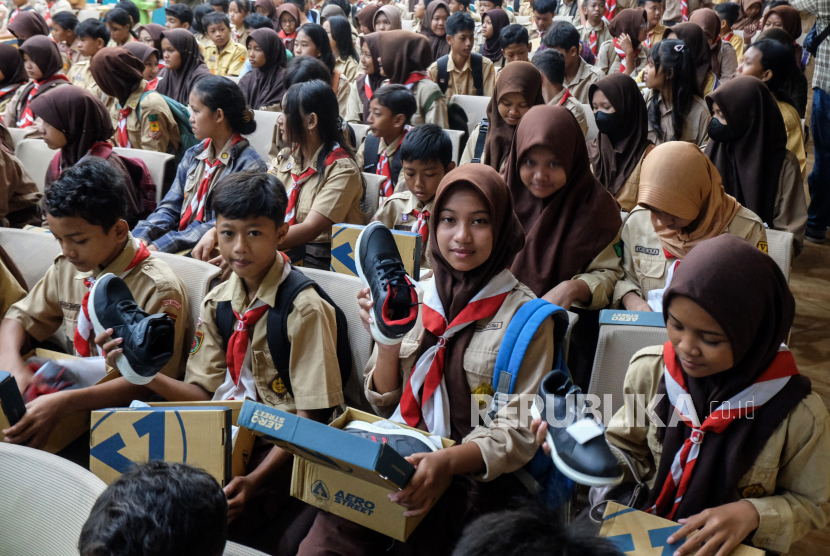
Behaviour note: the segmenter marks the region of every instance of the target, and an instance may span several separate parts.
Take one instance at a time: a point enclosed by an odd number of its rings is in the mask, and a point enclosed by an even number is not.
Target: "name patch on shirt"
[[[501,329],[503,325],[503,322],[500,321],[496,322],[491,322],[485,325],[476,325],[475,331],[478,332],[488,331]]]
[[[649,248],[642,246],[635,246],[635,252],[641,253],[654,256],[658,256],[659,254],[659,249],[655,248]]]
[[[68,310],[71,311],[79,311],[81,307],[80,304],[71,303],[63,301],[60,301],[59,303],[62,309]]]

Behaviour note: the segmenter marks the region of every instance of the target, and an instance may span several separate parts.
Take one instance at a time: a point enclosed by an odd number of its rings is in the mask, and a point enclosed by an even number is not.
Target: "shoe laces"
[[[413,306],[417,306],[419,303],[412,303],[413,294],[415,287],[407,280],[407,276],[404,268],[400,261],[393,258],[388,259],[382,259],[378,261],[375,267],[382,289],[387,290],[389,294],[389,308],[394,312],[403,311],[405,315]]]

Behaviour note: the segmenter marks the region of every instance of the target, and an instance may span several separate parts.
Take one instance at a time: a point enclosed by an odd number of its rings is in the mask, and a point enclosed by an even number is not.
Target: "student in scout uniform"
[[[330,40],[325,30],[321,25],[314,23],[307,23],[301,27],[297,33],[294,50],[296,56],[307,55],[321,60],[327,67],[332,74],[331,86],[336,94],[341,117],[345,117],[350,91],[350,82],[335,69],[336,65],[334,54],[331,48]]]
[[[247,105],[256,110],[279,111],[282,98],[285,92],[284,80],[286,61],[286,51],[283,43],[275,31],[267,28],[252,30],[247,38],[247,46],[252,69],[240,79],[239,86],[243,93]]]
[[[566,17],[570,18],[572,22],[577,23],[581,20],[578,13],[579,4],[578,0],[571,0],[571,2],[567,2],[566,0],[562,0],[557,7],[554,16],[557,17]]]
[[[34,36],[40,35],[45,36],[50,36],[49,28],[44,18],[37,11],[23,11],[9,25],[8,30],[17,40],[18,46],[22,45],[25,41]]]
[[[710,140],[705,151],[721,174],[726,192],[759,216],[769,228],[793,233],[795,253],[801,253],[807,223],[807,203],[804,196],[803,180],[797,157],[786,149],[786,130],[775,99],[761,81],[748,77],[739,77],[708,96],[706,100],[713,115],[710,125]]]
[[[585,104],[589,102],[588,96],[590,86],[606,75],[596,67],[588,64],[580,57],[581,46],[579,33],[573,25],[567,22],[554,22],[546,34],[544,41],[546,48],[559,50],[565,56],[565,79],[562,83],[580,103]]]
[[[167,313],[175,322],[174,355],[161,372],[172,378],[178,377],[183,366],[183,349],[186,343],[189,311],[185,286],[167,264],[151,254],[131,236],[126,220],[125,191],[127,186],[121,174],[105,160],[91,158],[63,172],[46,194],[45,209],[50,231],[61,245],[62,253],[39,282],[32,287],[28,295],[9,309],[0,327],[0,339],[2,368],[13,374],[22,393],[33,379],[19,354],[29,338],[41,342],[61,330],[72,341],[73,353],[85,358],[97,354],[92,328],[84,314],[89,290],[97,277],[111,272],[124,280],[139,307],[150,313]],[[6,441],[38,448],[44,445],[54,427],[66,416],[74,412],[129,405],[132,400],[146,398],[150,393],[146,388],[129,384],[125,378],[117,378],[105,384],[43,395],[28,404],[26,415],[14,426],[4,431]]]
[[[429,229],[433,279],[424,282],[423,304],[415,326],[398,345],[376,345],[365,370],[364,393],[378,415],[457,441],[454,446],[429,453],[415,454],[409,458],[418,468],[406,488],[389,497],[415,516],[429,512],[399,552],[436,553],[436,547],[454,546],[466,522],[486,506],[503,507],[527,496],[527,492],[512,472],[525,465],[537,448],[528,423],[502,417],[518,411],[517,395],[489,427],[473,426],[470,419],[471,393],[492,394],[495,357],[511,319],[522,306],[536,297],[506,267],[521,249],[524,234],[513,210],[512,196],[497,172],[484,164],[469,164],[452,171],[443,178],[434,199],[435,217],[430,218]],[[345,556],[374,553],[373,547],[389,547],[388,538],[327,512],[320,512],[299,550],[300,555],[336,552]],[[530,343],[515,384],[516,394],[532,394],[553,364],[552,322],[545,321]],[[365,328],[371,329],[369,288],[362,290],[358,299]],[[435,378],[438,387],[424,398],[417,385]],[[467,310],[473,300],[481,312]],[[445,352],[436,357],[434,347]]]
[[[714,90],[720,84],[713,72],[711,51],[702,27],[690,22],[676,25],[666,32],[664,39],[681,40],[691,54],[695,65],[695,72],[701,96],[705,96]]]
[[[646,48],[651,48],[662,40],[665,33],[668,28],[662,24],[664,4],[662,0],[638,0],[638,7],[643,8],[646,12],[648,23],[647,36],[643,43]]]
[[[78,24],[78,20],[70,10],[66,12],[60,12],[52,16],[52,36],[58,44],[60,51],[69,57],[69,62],[68,67],[63,68],[65,73],[70,69],[72,65],[78,62],[82,56],[79,50],[80,46],[80,42],[75,33],[75,29]]]
[[[535,52],[538,49],[543,38],[553,22],[557,4],[557,0],[535,0],[532,5],[532,24],[529,30],[531,38],[531,43]]]
[[[563,84],[565,72],[565,64],[564,57],[559,51],[552,49],[547,49],[535,54],[533,58],[533,65],[538,68],[542,76],[542,94],[546,104],[553,106],[561,106],[569,110],[576,120],[585,137],[588,133],[588,126],[583,107]]]
[[[296,6],[286,1],[277,9],[276,14],[278,21],[279,35],[284,42],[287,49],[294,55],[294,47],[297,31],[301,23],[301,18],[300,13]]]
[[[690,49],[681,40],[665,39],[648,53],[648,64],[644,73],[644,81],[649,90],[644,97],[649,108],[649,140],[658,145],[668,141],[688,141],[704,149],[709,139],[708,127],[711,116],[705,102],[700,96],[693,58]]]
[[[311,287],[302,289],[286,308],[275,305],[278,292],[293,271],[287,257],[278,251],[289,228],[285,220],[287,201],[285,189],[276,177],[261,172],[239,172],[226,178],[216,186],[212,201],[215,212],[219,251],[232,270],[229,280],[212,290],[203,301],[183,383],[159,374],[146,387],[170,401],[214,401],[251,399],[306,418],[322,421],[330,414],[330,409],[344,402],[340,369],[337,356],[337,327],[335,309]],[[235,477],[225,488],[229,507],[230,537],[240,542],[266,524],[273,528],[272,515],[289,503],[291,455],[279,448],[260,440],[254,446],[246,475]],[[270,351],[267,313],[273,309],[287,312],[286,333],[291,346],[287,369],[278,369],[273,362],[279,356]],[[221,330],[228,309],[227,330]]]
[[[422,269],[432,268],[429,258],[430,237],[429,232],[430,219],[433,212],[433,201],[439,185],[444,176],[455,168],[455,164],[452,160],[452,144],[448,134],[439,127],[432,124],[424,124],[415,127],[407,133],[400,147],[402,168],[403,188],[400,180],[394,194],[385,201],[374,216],[374,220],[381,222],[390,229],[417,232],[422,235],[422,252],[420,264]]]
[[[511,24],[517,23],[516,22],[515,16],[512,11],[503,5],[503,0],[480,0],[478,3],[478,8],[477,13],[482,16],[491,9],[501,9],[506,12]],[[531,14],[520,14],[523,15],[533,15]]]
[[[174,253],[193,248],[207,231],[213,229],[214,216],[209,203],[213,187],[222,176],[244,170],[266,171],[265,163],[243,136],[253,133],[256,129],[253,111],[247,108],[242,92],[236,84],[225,78],[210,76],[198,82],[190,96],[191,121],[195,138],[203,142],[187,150],[180,164],[172,187],[154,212],[144,221],[139,222],[133,231],[135,236],[152,250]]]
[[[495,84],[495,70],[493,62],[485,56],[472,53],[473,37],[475,25],[469,14],[459,12],[454,14],[447,20],[446,29],[447,42],[451,48],[449,53],[438,59],[429,67],[428,72],[431,79],[439,85],[449,102],[453,95],[459,94],[492,97]],[[446,64],[446,82],[440,74],[439,66]],[[474,72],[478,67],[480,61],[481,75],[475,77]],[[481,89],[476,88],[476,83],[480,79]]]
[[[517,61],[529,62],[529,55],[531,51],[531,47],[527,30],[524,26],[517,24],[510,24],[502,30],[499,36],[500,45],[504,59],[504,65]]]
[[[530,62],[513,62],[499,72],[494,93],[487,108],[487,125],[484,132],[486,136],[483,150],[480,149],[481,123],[477,123],[470,135],[459,164],[463,165],[474,161],[489,165],[499,172],[506,166],[516,127],[531,107],[544,104],[542,89],[542,75]]]
[[[702,8],[694,12],[690,18],[690,22],[699,25],[704,33],[709,49],[711,71],[721,84],[725,83],[735,78],[738,65],[737,56],[731,43],[721,40],[719,32],[720,26],[720,19],[715,11],[707,8]]]
[[[228,14],[232,29],[232,39],[243,46],[247,44],[248,31],[244,26],[244,20],[251,12],[251,4],[249,0],[231,0],[228,10]]]
[[[335,56],[335,65],[334,70],[340,72],[341,76],[351,85],[357,76],[359,67],[359,57],[354,44],[353,37],[351,33],[351,25],[345,17],[337,16],[326,19],[323,23],[323,27],[330,36],[330,45]]]
[[[345,120],[350,123],[365,123],[368,118],[370,101],[374,91],[382,85],[384,78],[381,74],[380,54],[378,48],[378,33],[361,36],[360,41],[361,45],[360,56],[361,72],[350,85],[350,91]]]
[[[612,36],[611,40],[602,44],[597,59],[597,66],[604,74],[621,73],[633,76],[637,76],[646,64],[646,48],[642,48],[642,43],[647,36],[648,21],[645,10],[637,8],[622,10],[611,22],[608,28]]]
[[[736,53],[738,64],[742,59],[744,51],[744,41],[742,37],[734,33],[732,27],[739,17],[740,7],[735,2],[724,2],[726,3],[714,5],[714,8],[720,20],[720,26],[719,33],[721,38],[732,45]]]
[[[203,20],[205,16],[216,11],[208,4],[202,4],[193,9],[193,15],[192,32],[201,52],[213,44],[211,40],[207,35]]]
[[[482,24],[482,36],[485,40],[477,52],[487,58],[495,65],[499,67],[503,67],[505,63],[503,50],[500,39],[502,30],[510,24],[506,14],[503,10],[495,9],[487,12],[483,17]]]
[[[155,90],[158,85],[160,51],[136,41],[136,42],[126,44],[123,48],[132,54],[144,64],[143,77],[147,83],[146,90],[150,91]]]
[[[470,11],[469,7],[470,3],[470,0],[450,0],[448,5],[452,14],[461,11],[469,14],[477,24],[482,22],[482,17],[478,14]]]
[[[168,29],[176,29],[180,28],[189,30],[193,21],[193,12],[186,4],[174,4],[165,8],[166,21],[165,26]]]
[[[0,114],[5,113],[6,108],[10,102],[15,96],[16,91],[27,84],[28,78],[23,59],[15,46],[4,44],[0,44],[0,73],[3,77],[0,80]]]
[[[162,49],[161,44],[162,34],[167,29],[163,26],[158,24],[151,23],[137,27],[137,35],[138,41],[161,52]]]
[[[248,57],[246,47],[231,40],[231,30],[228,16],[220,12],[214,12],[205,16],[202,21],[206,29],[206,34],[212,39],[212,45],[205,48],[203,54],[206,65],[212,74],[220,76],[238,76],[243,68]]]
[[[388,4],[379,8],[374,17],[374,27],[375,31],[379,32],[402,29],[401,16],[401,10],[395,5],[388,5]]]
[[[103,19],[109,29],[111,38],[107,46],[113,47],[122,46],[128,42],[136,40],[132,32],[132,20],[129,14],[124,9],[116,7],[109,11]]]
[[[646,104],[635,82],[626,76],[615,74],[602,79],[590,87],[590,99],[599,133],[596,138],[587,143],[593,173],[602,184],[615,198],[624,212],[631,212],[636,205],[642,164],[645,157],[654,148],[654,144],[648,139],[648,117]]]
[[[136,57],[124,49],[104,48],[93,58],[91,69],[95,80],[106,94],[116,99],[117,103],[110,108],[115,134],[112,140],[116,147],[137,149],[172,154],[177,153],[181,145],[181,137],[176,122],[165,100],[156,92],[148,89],[147,83],[143,77],[144,64]]]
[[[183,29],[174,29],[163,32],[162,39],[163,56],[166,66],[159,74],[160,83],[157,88],[158,92],[184,105],[188,105],[191,93],[199,81],[211,76],[210,72],[205,63],[194,34]]]
[[[780,92],[792,100],[792,104],[801,119],[806,118],[806,112],[808,91],[810,87],[804,72],[798,69],[798,59],[796,59],[796,66],[793,70],[793,65],[786,62],[782,66],[789,68],[789,77],[782,82]],[[753,46],[767,39],[775,41],[782,45],[790,54],[794,54],[794,44],[789,33],[780,28],[773,27],[759,34],[754,41]]]
[[[73,65],[67,74],[70,83],[87,91],[109,107],[116,101],[102,92],[93,78],[90,67],[92,59],[97,52],[106,47],[110,40],[109,28],[102,22],[95,19],[89,19],[79,23],[75,30],[76,34],[80,43],[79,50],[83,58]]]
[[[627,309],[640,311],[661,310],[663,293],[671,281],[676,265],[701,241],[724,234],[731,234],[766,252],[767,240],[764,225],[760,218],[725,192],[718,171],[705,154],[692,143],[673,141],[655,148],[643,162],[638,195],[638,207],[633,210],[623,226],[621,264],[625,276],[614,285],[613,306],[623,306]]]
[[[39,226],[42,220],[38,205],[42,196],[33,180],[19,159],[15,156],[12,139],[6,127],[0,121],[0,226],[21,228],[29,224]],[[4,253],[0,251],[0,259]]]
[[[379,9],[380,6],[374,4],[370,4],[360,10],[355,18],[359,27],[360,33],[364,36],[371,34],[375,32],[374,23],[374,17]],[[416,14],[417,12],[417,6],[416,8]]]
[[[594,56],[598,56],[600,47],[607,42],[612,40],[613,38],[604,19],[606,9],[604,0],[585,0],[586,21],[584,24],[577,26],[580,40],[586,43]]]
[[[446,26],[450,15],[449,6],[442,0],[431,0],[427,6],[421,28],[419,33],[428,39],[433,53],[433,59],[437,60],[443,56],[450,54],[451,45],[447,39],[448,35]],[[474,32],[475,24],[473,23],[471,34]]]
[[[681,554],[689,554],[705,542],[709,553],[728,553],[742,541],[762,550],[784,554],[809,531],[825,527],[830,509],[830,478],[823,454],[830,452],[830,418],[821,397],[811,390],[810,380],[799,374],[791,352],[784,345],[793,324],[796,305],[785,278],[774,260],[739,238],[725,235],[701,242],[679,265],[661,303],[669,339],[664,345],[645,348],[634,355],[625,377],[624,394],[651,400],[663,396],[646,418],[643,406],[619,409],[606,430],[607,440],[630,457],[651,492],[641,510],[684,524],[666,542],[683,543]],[[701,450],[695,461],[683,460],[694,441]],[[670,468],[681,468],[681,476],[673,478]],[[663,424],[676,423],[676,427],[655,425],[655,415]]]
[[[34,10],[33,6],[29,4],[28,0],[12,0],[13,9],[9,9],[5,19],[1,28],[4,29],[8,29],[9,24],[21,14]]]

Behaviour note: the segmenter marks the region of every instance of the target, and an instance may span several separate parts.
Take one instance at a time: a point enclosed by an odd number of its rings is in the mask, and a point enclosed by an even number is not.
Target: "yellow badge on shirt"
[[[765,253],[769,253],[768,247],[768,243],[764,241],[759,241],[757,245],[758,249]]]
[[[239,57],[239,61],[240,63],[244,63],[246,59],[246,57],[241,55]]]
[[[271,387],[274,392],[279,395],[283,395],[287,393],[287,390],[281,378],[278,377],[272,382]]]
[[[159,132],[160,130],[160,128],[158,122],[150,122],[150,132]]]
[[[480,411],[486,408],[489,402],[495,394],[495,390],[490,383],[486,381],[482,381],[471,393],[477,401]]]

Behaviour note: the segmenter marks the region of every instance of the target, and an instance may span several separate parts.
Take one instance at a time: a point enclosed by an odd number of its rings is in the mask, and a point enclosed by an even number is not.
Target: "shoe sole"
[[[418,441],[422,442],[434,452],[438,450],[438,448],[430,443],[426,438],[426,436],[421,434],[404,428],[394,429],[383,428],[374,425],[374,424],[362,421],[352,421],[346,426],[351,429],[356,429],[381,435],[385,434],[388,435],[402,435],[417,439]],[[349,432],[345,427],[343,432]]]
[[[117,368],[122,376],[129,382],[136,385],[145,385],[154,379],[155,375],[151,377],[145,377],[135,372],[123,352],[117,356],[116,363]],[[90,303],[88,303],[88,310],[96,337],[107,329],[103,327],[95,312],[94,305],[95,292],[98,285],[102,280],[99,278],[94,284],[90,291]]]
[[[551,456],[556,467],[560,471],[567,477],[577,483],[582,485],[599,487],[604,486],[612,486],[621,483],[624,477],[623,475],[613,478],[598,477],[585,474],[574,469],[569,466],[562,460],[557,451],[550,432],[546,430],[546,441],[551,450]],[[542,418],[541,414],[535,402],[531,407],[531,414],[534,419]]]
[[[814,244],[818,244],[820,245],[825,243],[825,238],[816,238],[808,236],[805,235],[805,240],[810,242]]]
[[[359,277],[363,285],[369,289],[370,300],[374,303],[371,288],[362,270],[362,266],[359,262],[361,259],[360,250],[360,246],[363,234],[374,225],[384,226],[382,223],[371,223],[364,228],[359,235],[356,241],[355,248],[355,266]],[[380,330],[375,321],[374,311],[370,312],[373,322],[369,324],[373,337],[376,341],[385,345],[396,345],[402,342],[403,337],[396,339],[385,336]]]

